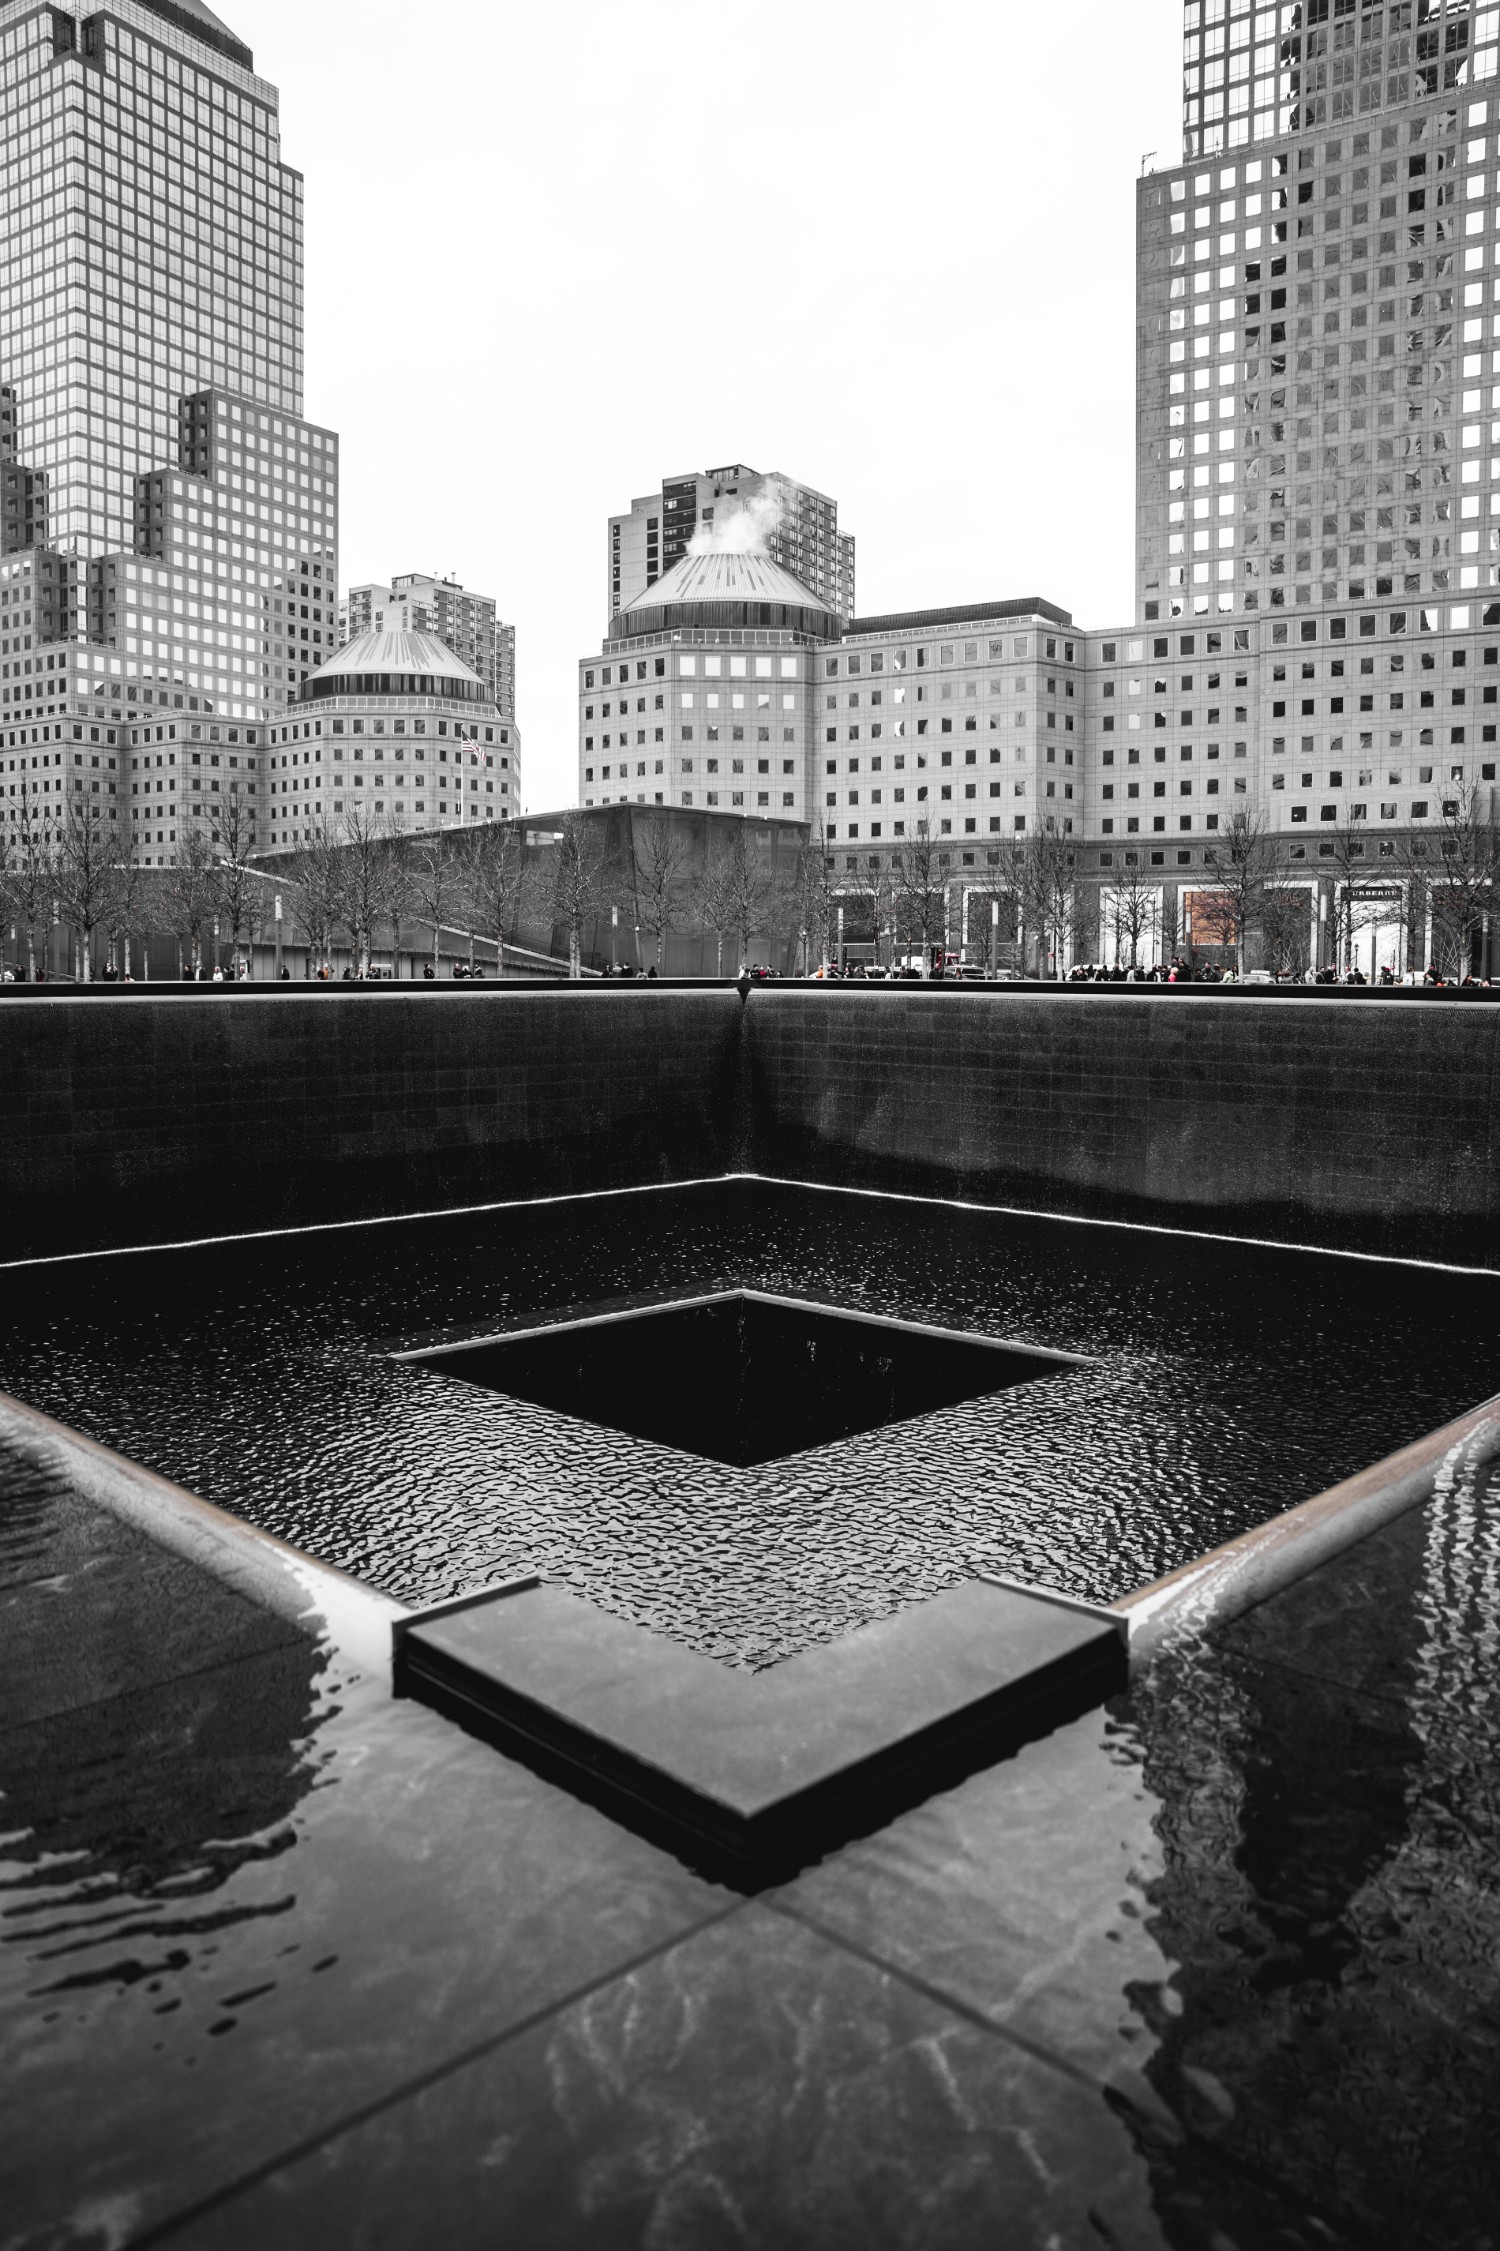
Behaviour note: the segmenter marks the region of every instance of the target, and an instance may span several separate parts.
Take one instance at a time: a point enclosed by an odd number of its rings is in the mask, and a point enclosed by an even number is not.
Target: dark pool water
[[[1500,1280],[758,1184],[727,1184],[10,1271],[10,1316],[0,1347],[0,1386],[377,1587],[419,1604],[528,1568],[728,1661],[762,1664],[988,1567],[1101,1601],[1115,1598],[1330,1484],[1500,1389]],[[394,1348],[736,1283],[1089,1355],[1088,1366],[760,1467],[734,1469],[390,1358]],[[702,1371],[668,1353],[647,1379],[666,1387],[702,1382]]]

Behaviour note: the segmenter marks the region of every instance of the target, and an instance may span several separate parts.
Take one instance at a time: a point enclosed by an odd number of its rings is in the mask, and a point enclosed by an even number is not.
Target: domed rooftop
[[[842,635],[842,623],[823,599],[762,552],[739,553],[715,550],[686,556],[653,585],[645,589],[611,622],[610,640],[669,631],[678,627],[788,629],[834,640]]]
[[[384,698],[419,697],[489,703],[489,688],[470,666],[436,637],[420,632],[371,629],[332,655],[300,687],[298,700],[306,702],[336,696],[359,696]]]

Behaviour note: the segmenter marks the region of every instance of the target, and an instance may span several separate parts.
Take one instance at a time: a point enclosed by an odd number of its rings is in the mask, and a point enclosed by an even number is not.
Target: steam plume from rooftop
[[[712,525],[700,524],[688,544],[688,555],[727,554],[756,554],[766,552],[768,542],[788,513],[788,498],[781,482],[767,479],[760,490],[718,515]]]

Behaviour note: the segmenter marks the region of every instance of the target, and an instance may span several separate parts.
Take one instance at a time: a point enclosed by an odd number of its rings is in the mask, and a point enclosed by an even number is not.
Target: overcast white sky
[[[494,596],[516,631],[525,800],[534,811],[576,796],[576,660],[604,634],[607,516],[670,474],[731,460],[783,470],[832,494],[857,542],[857,604],[862,613],[1042,593],[1094,626],[1127,620],[1133,597],[1134,180],[1147,149],[1171,164],[1179,151],[1179,0],[1013,0],[916,10],[765,0],[750,11],[665,0],[496,7],[492,1],[214,0],[282,93],[283,153],[307,181],[307,414],[341,433],[344,583],[433,568]]]

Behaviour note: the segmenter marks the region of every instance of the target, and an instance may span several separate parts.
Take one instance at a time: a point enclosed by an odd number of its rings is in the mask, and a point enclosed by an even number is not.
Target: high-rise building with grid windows
[[[337,639],[337,439],[302,419],[302,181],[281,162],[276,89],[254,73],[252,54],[201,0],[112,0],[96,12],[10,0],[0,18],[0,537],[7,558],[0,579],[0,765],[56,801],[91,794],[152,865],[169,861],[195,819],[213,830],[226,795],[254,798],[254,834],[265,833],[269,729]]]
[[[1411,845],[1468,810],[1494,811],[1500,621],[1500,6],[1462,0],[1186,0],[1183,164],[1141,180],[1138,201],[1137,629],[1094,641],[1085,833],[1103,844],[1097,865],[1162,870],[1163,896],[1193,897],[1193,874],[1239,812],[1267,828],[1283,868],[1281,897],[1309,902],[1302,938],[1315,959],[1362,920],[1381,965],[1430,950],[1415,904],[1426,888],[1400,872]]]
[[[1497,411],[1495,216],[1497,211],[1497,8],[1462,0],[1276,0],[1187,0],[1183,166],[1143,181],[1140,195],[1138,593],[1144,622],[1474,592],[1497,581],[1488,518],[1490,419]]]

